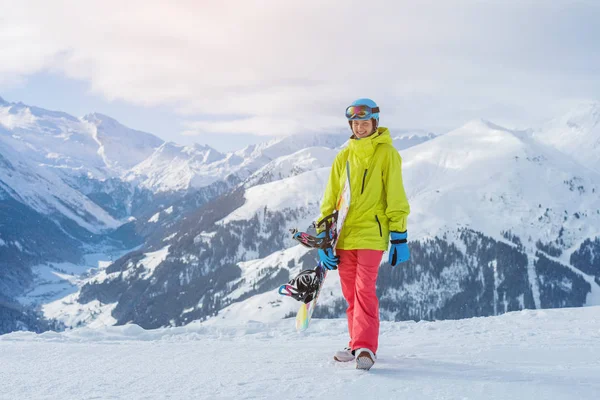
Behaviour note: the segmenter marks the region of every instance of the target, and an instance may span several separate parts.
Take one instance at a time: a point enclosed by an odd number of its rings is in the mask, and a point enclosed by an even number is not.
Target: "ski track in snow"
[[[293,319],[264,323],[210,325],[194,323],[185,327],[145,330],[135,325],[95,329],[83,328],[61,333],[50,332],[39,335],[28,332],[19,332],[0,336],[0,378],[3,388],[0,399],[315,399],[528,399],[596,399],[600,386],[600,306],[573,309],[545,310],[526,310],[495,317],[433,322],[382,322],[378,363],[368,372],[354,370],[354,363],[334,363],[332,353],[345,345],[347,338],[345,320],[315,320],[307,332],[300,334],[295,333]]]

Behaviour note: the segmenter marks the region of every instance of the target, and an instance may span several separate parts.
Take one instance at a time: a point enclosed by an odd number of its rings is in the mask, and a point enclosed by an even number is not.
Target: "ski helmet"
[[[351,105],[347,107],[346,112],[346,116],[349,122],[350,126],[352,126],[352,120],[367,120],[372,119],[373,121],[375,131],[378,127],[379,121],[379,108],[376,103],[372,100],[368,98],[360,98],[351,103]]]

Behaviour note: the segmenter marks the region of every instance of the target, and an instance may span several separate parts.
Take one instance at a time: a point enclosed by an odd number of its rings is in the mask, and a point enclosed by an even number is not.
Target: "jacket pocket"
[[[383,237],[382,233],[382,229],[381,224],[377,215],[375,215],[375,218],[377,222],[379,230],[379,233],[380,237]]]
[[[361,193],[362,195],[364,191],[366,177],[367,175],[368,169],[365,169],[363,176],[362,182]]]

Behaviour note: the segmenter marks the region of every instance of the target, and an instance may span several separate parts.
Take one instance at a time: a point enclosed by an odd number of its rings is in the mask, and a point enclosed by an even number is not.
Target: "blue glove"
[[[318,253],[320,261],[323,267],[329,270],[336,270],[339,263],[339,257],[334,255],[332,247],[329,247],[325,249],[318,249]],[[317,238],[325,238],[326,232],[324,231],[317,235]]]
[[[391,243],[391,247],[389,251],[389,262],[393,267],[400,263],[408,261],[410,257],[410,253],[407,242],[407,231],[401,232],[391,231],[390,234],[391,238],[390,243]]]

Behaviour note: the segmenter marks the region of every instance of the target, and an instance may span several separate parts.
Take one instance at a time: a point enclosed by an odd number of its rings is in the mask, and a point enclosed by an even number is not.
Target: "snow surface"
[[[160,219],[160,213],[163,212],[167,214],[168,215],[172,214],[173,210],[173,206],[168,207],[170,208],[165,209],[154,214],[148,221],[150,223],[157,223]]]
[[[357,371],[352,363],[335,363],[332,358],[334,351],[343,347],[348,339],[345,320],[314,320],[309,330],[302,334],[295,333],[293,319],[267,323],[255,322],[214,325],[194,323],[184,327],[144,330],[136,325],[129,325],[96,329],[82,328],[61,333],[49,332],[42,334],[18,332],[0,336],[0,381],[3,387],[1,398],[12,399],[102,398],[151,399],[444,399],[528,400],[538,398],[548,400],[595,399],[600,389],[600,307],[514,312],[495,317],[429,322],[382,322],[377,364],[369,371]]]
[[[170,245],[157,251],[144,254],[146,256],[138,262],[140,266],[143,266],[144,270],[143,274],[141,275],[141,279],[149,279],[152,275],[158,266],[168,257]]]

